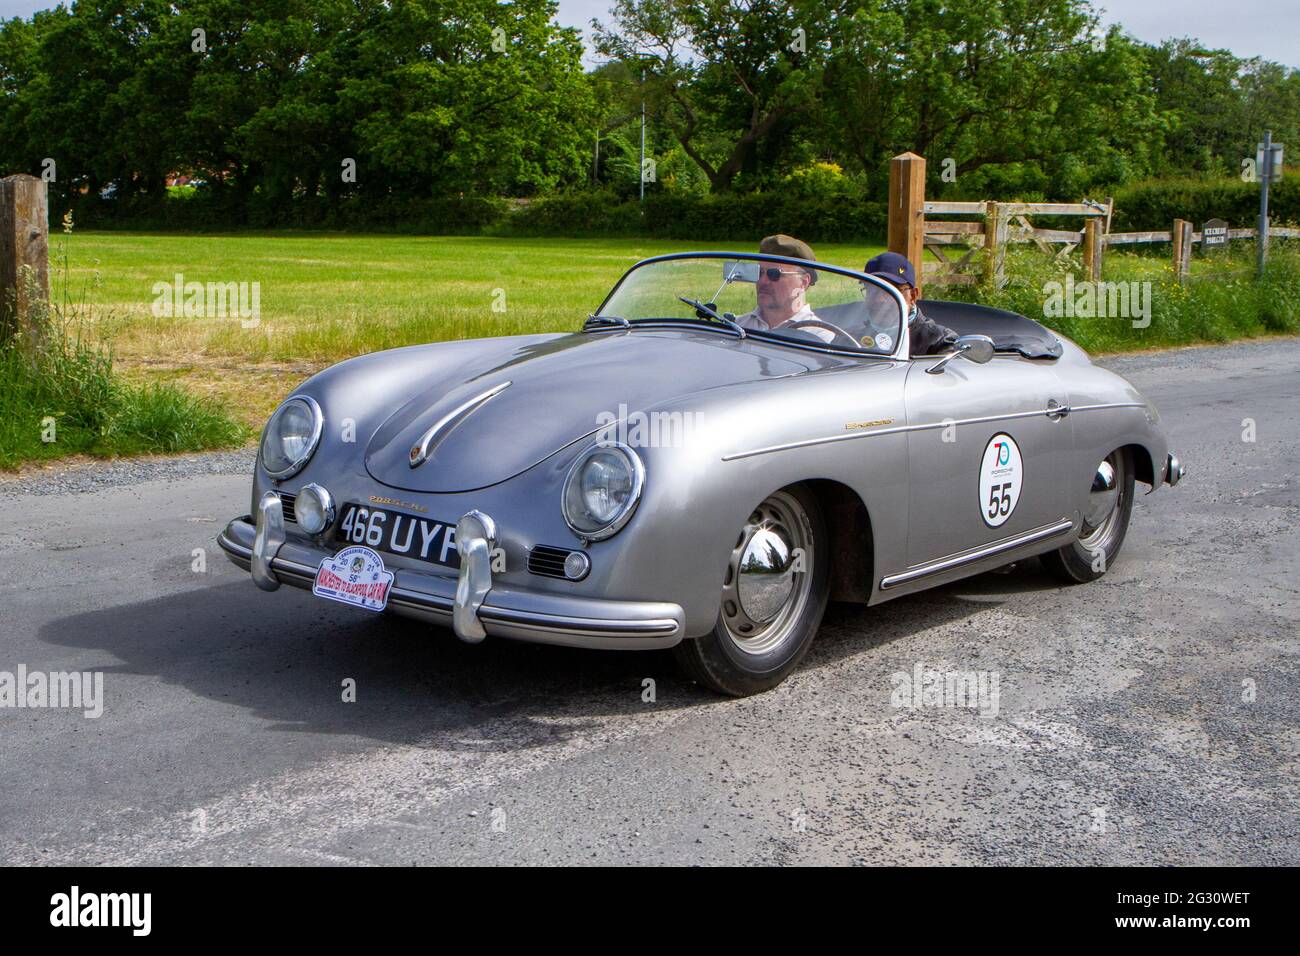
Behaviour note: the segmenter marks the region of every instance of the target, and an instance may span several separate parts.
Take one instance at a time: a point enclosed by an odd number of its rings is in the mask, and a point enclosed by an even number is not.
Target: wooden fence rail
[[[1109,231],[1114,211],[1113,199],[1067,203],[928,201],[924,199],[925,159],[910,152],[892,159],[889,216],[889,249],[910,258],[921,282],[941,285],[986,283],[998,288],[1006,283],[1005,258],[1009,243],[1032,243],[1058,263],[1073,265],[1076,249],[1084,276],[1093,281],[1100,280],[1105,252],[1108,247],[1146,243],[1172,243],[1174,272],[1182,282],[1189,273],[1192,247],[1203,242],[1203,236],[1190,221],[1176,219],[1173,230],[1118,233]],[[1030,221],[1029,216],[1082,217],[1086,222],[1081,230],[1041,228]],[[1227,240],[1257,239],[1256,228],[1227,229]],[[1300,228],[1270,227],[1267,237],[1300,238]],[[939,221],[926,218],[931,215],[979,217],[979,221]],[[981,250],[980,272],[971,271]],[[927,250],[935,261],[922,261]]]

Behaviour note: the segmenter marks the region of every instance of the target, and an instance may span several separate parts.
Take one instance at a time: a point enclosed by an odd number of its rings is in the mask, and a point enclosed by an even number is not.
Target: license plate
[[[386,606],[394,575],[385,569],[381,556],[370,548],[361,546],[350,546],[320,561],[312,591],[317,596],[373,611],[383,611]]]
[[[455,543],[455,526],[434,520],[354,503],[346,503],[343,507],[341,524],[337,541],[341,545],[361,545],[374,550],[416,559],[455,569],[460,567],[460,559]]]

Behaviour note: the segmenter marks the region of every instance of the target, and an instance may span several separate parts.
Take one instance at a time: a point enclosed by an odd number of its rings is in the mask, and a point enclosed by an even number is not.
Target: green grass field
[[[189,236],[80,232],[66,239],[73,297],[84,296],[101,332],[124,358],[145,358],[150,355],[224,357],[257,362],[327,362],[370,351],[437,340],[577,329],[623,271],[644,256],[701,248],[700,244],[629,240],[578,240],[330,235],[283,235]],[[154,282],[170,282],[178,272],[188,281],[259,282],[261,321],[255,329],[244,328],[237,319],[156,318],[151,312]],[[861,267],[877,246],[827,246],[817,251],[827,261]],[[730,249],[736,246],[713,244],[703,248]],[[61,255],[58,239],[53,254]]]
[[[290,233],[189,236],[185,235],[76,231],[52,238],[51,256],[57,296],[66,295],[100,340],[112,345],[119,367],[134,381],[174,381],[227,402],[249,425],[258,425],[295,383],[321,367],[353,355],[411,344],[451,339],[578,329],[625,269],[643,257],[675,251],[747,248],[753,244],[715,244],[617,239],[585,240]],[[237,318],[156,317],[152,310],[155,282],[172,282],[178,272],[186,281],[259,283],[260,323],[249,329]],[[830,262],[859,267],[881,247],[865,245],[819,246],[818,256]]]

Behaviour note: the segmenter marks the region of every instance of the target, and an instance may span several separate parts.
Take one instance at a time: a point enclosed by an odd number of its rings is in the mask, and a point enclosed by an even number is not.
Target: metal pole
[[[644,202],[645,188],[645,148],[646,114],[644,90],[645,72],[643,67],[641,75],[642,94],[641,101],[641,131],[640,154],[640,201]]]
[[[1257,277],[1263,277],[1266,262],[1268,241],[1268,198],[1272,164],[1272,152],[1271,129],[1267,129],[1264,135],[1262,158],[1262,168],[1259,172],[1260,190],[1260,207],[1258,225],[1257,250]]]

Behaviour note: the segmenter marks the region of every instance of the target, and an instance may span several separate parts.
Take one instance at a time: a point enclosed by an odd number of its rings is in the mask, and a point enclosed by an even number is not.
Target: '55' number
[[[989,509],[987,513],[989,518],[994,518],[1000,515],[1005,517],[1010,511],[1012,502],[1010,492],[1014,483],[1008,482],[1003,484],[992,486],[990,490]]]

